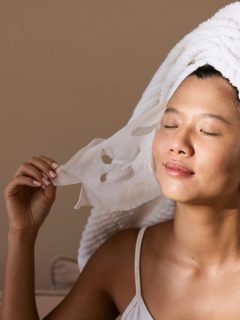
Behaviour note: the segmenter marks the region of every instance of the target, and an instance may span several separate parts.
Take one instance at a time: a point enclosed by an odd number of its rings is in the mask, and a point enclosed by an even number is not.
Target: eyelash
[[[218,134],[214,133],[212,133],[204,131],[203,131],[201,128],[202,132],[205,132],[203,133],[209,136],[218,136]],[[163,125],[164,128],[171,128],[169,129],[173,128],[177,128],[175,126],[171,126]]]

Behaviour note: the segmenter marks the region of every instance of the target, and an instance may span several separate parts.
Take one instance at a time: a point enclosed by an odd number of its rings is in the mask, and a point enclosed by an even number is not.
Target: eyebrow
[[[229,121],[219,114],[205,113],[201,113],[197,115],[205,118],[208,117],[206,118],[211,118],[216,119],[224,123],[224,124],[231,125],[231,123]],[[172,107],[169,107],[165,109],[164,114],[169,113],[180,114],[183,113],[178,110]]]

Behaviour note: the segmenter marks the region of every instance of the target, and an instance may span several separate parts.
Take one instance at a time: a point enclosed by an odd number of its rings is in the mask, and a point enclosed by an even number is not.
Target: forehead
[[[237,110],[235,93],[234,88],[230,85],[226,79],[219,77],[204,78],[202,79],[195,76],[191,76],[182,82],[169,100],[166,107],[172,107],[184,110],[185,109],[190,111],[196,109],[200,112],[210,112],[212,111],[234,117],[238,113],[239,115],[239,110]]]

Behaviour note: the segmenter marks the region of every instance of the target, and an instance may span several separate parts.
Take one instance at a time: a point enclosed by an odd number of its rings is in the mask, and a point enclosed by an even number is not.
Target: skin
[[[161,126],[154,139],[152,149],[158,182],[165,196],[176,201],[176,210],[173,219],[148,227],[144,235],[141,251],[140,265],[141,287],[142,296],[147,309],[154,319],[188,320],[192,319],[196,320],[239,319],[240,273],[239,219],[240,148],[239,140],[240,128],[240,117],[234,89],[224,79],[215,77],[202,79],[193,76],[184,80],[169,100],[166,108],[175,107],[181,114],[167,113],[162,120]],[[132,264],[128,269],[125,262],[126,273],[120,277],[119,283],[129,283],[129,289],[120,284],[116,285],[115,301],[121,313],[126,309],[135,294],[135,287],[132,281],[134,277]],[[194,175],[189,178],[174,178],[166,174],[163,164],[170,159],[174,159],[183,163],[194,171]],[[221,114],[228,122],[228,126],[213,118],[202,118],[196,115],[203,113]],[[129,262],[133,254],[133,250],[127,256]],[[175,128],[164,128],[164,125],[174,126]],[[219,134],[213,137],[205,133]],[[135,236],[133,241],[128,241],[132,245],[135,241]]]
[[[162,119],[160,128],[155,137],[152,148],[156,171],[156,175],[164,195],[176,202],[176,212],[173,219],[171,233],[172,249],[179,263],[198,271],[213,275],[219,271],[239,263],[240,249],[239,215],[240,207],[240,192],[239,188],[240,178],[240,118],[234,90],[225,79],[218,77],[200,79],[195,76],[191,76],[183,81],[169,100],[166,108],[174,107],[182,114],[166,113]],[[173,178],[166,174],[163,162],[173,159],[183,163],[194,171],[194,175],[188,178]],[[229,123],[227,125],[214,118],[201,118],[198,114],[204,112],[222,115]],[[206,132],[219,134],[215,136],[208,136]],[[174,128],[166,128],[165,125],[174,126]]]
[[[158,181],[165,196],[176,201],[176,211],[173,219],[148,227],[142,241],[140,264],[141,290],[144,302],[154,319],[192,319],[196,320],[239,319],[240,271],[239,221],[240,145],[240,117],[233,88],[222,78],[199,79],[194,76],[184,80],[168,102],[167,108],[174,107],[182,114],[166,113],[153,142],[152,149]],[[56,196],[56,187],[50,182],[54,179],[48,171],[54,170],[53,159],[43,156],[31,158],[21,165],[6,187],[4,193],[9,222],[8,245],[8,255],[6,263],[0,319],[39,320],[34,293],[34,247],[38,232],[49,212]],[[119,312],[123,313],[136,293],[134,278],[134,256],[136,240],[139,229],[131,228],[116,233],[101,245],[92,256],[71,290],[60,304],[46,316],[44,320],[66,320],[115,319]],[[193,176],[186,178],[175,178],[168,176],[162,163],[171,159],[178,160],[195,171]],[[197,114],[204,112],[220,114],[229,122],[228,126],[213,118],[200,118]],[[217,133],[217,136],[209,136],[205,132]],[[43,175],[48,178],[48,183],[43,183]],[[39,182],[40,186],[33,185],[33,179]],[[174,128],[164,128],[164,125],[177,126]]]

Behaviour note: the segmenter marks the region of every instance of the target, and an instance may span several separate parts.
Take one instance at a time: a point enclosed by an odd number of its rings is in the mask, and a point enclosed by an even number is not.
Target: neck
[[[222,208],[210,206],[208,207],[192,206],[177,203],[176,210],[173,221],[173,242],[175,251],[181,260],[197,269],[209,269],[218,270],[239,260],[240,254],[240,208],[239,204],[230,208]]]

